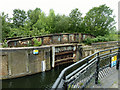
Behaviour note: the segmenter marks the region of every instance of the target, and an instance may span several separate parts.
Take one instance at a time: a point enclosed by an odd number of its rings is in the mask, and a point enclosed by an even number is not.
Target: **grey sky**
[[[62,15],[63,14],[68,15],[71,11],[71,10],[75,8],[79,8],[79,9],[83,15],[84,17],[86,13],[92,8],[100,5],[105,4],[111,8],[112,10],[113,8],[113,15],[117,16],[116,17],[115,19],[117,23],[118,21],[118,1],[120,1],[120,0],[2,0],[2,2],[0,4],[0,13],[4,11],[4,12],[9,14],[10,18],[11,17],[14,9],[22,9],[26,11],[30,9],[32,9],[32,10],[36,8],[36,7],[41,8],[41,10],[45,12],[48,15],[50,9],[54,9],[55,13],[58,14],[58,13]],[[116,25],[117,29],[118,27],[118,22]]]

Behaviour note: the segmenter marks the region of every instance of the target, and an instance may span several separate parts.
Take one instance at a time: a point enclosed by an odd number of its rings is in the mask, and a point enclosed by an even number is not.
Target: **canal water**
[[[58,66],[51,70],[46,72],[43,72],[36,74],[28,76],[26,76],[18,78],[13,79],[5,80],[2,81],[2,88],[47,88],[45,89],[49,88],[48,89],[52,87],[53,84],[59,75],[62,70],[66,67],[72,64],[73,63],[68,63],[70,64],[66,64]]]

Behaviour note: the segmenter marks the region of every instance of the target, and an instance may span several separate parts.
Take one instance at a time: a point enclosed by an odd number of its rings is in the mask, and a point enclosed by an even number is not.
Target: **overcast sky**
[[[115,21],[118,22],[118,5],[118,1],[120,1],[120,0],[3,0],[0,2],[0,13],[3,12],[7,13],[6,14],[8,13],[10,17],[12,16],[14,8],[15,9],[22,9],[26,11],[30,9],[34,10],[37,7],[41,9],[43,11],[48,15],[50,9],[53,9],[55,12],[55,14],[59,14],[58,13],[62,15],[62,14],[69,15],[69,13],[70,13],[72,9],[79,8],[80,11],[83,15],[84,17],[85,15],[88,11],[94,7],[98,7],[100,5],[105,4],[110,7],[113,11],[113,15],[115,15],[116,16]],[[117,29],[118,27],[118,23],[116,25]]]

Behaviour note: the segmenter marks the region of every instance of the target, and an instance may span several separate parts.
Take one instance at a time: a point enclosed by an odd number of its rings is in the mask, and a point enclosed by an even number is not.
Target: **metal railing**
[[[81,88],[83,89],[88,87],[93,84],[98,84],[99,80],[99,72],[108,67],[112,68],[111,65],[111,61],[112,57],[117,55],[117,58],[119,58],[120,56],[120,47],[115,47],[117,48],[108,49],[100,51],[97,52],[77,62],[67,67],[63,70],[62,71],[59,76],[55,82],[52,87],[52,89],[56,89],[55,90],[59,88],[67,89],[74,88]],[[117,59],[116,70],[117,69],[119,69],[119,59]]]

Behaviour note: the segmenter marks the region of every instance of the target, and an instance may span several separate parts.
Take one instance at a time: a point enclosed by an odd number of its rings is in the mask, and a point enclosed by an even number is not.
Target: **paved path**
[[[120,87],[120,79],[119,81],[120,77],[119,79],[118,76],[119,71],[115,69],[117,68],[115,67],[113,67],[108,75],[107,75],[103,78],[102,78],[99,80],[100,84],[96,85],[95,85],[91,88],[116,88]]]

